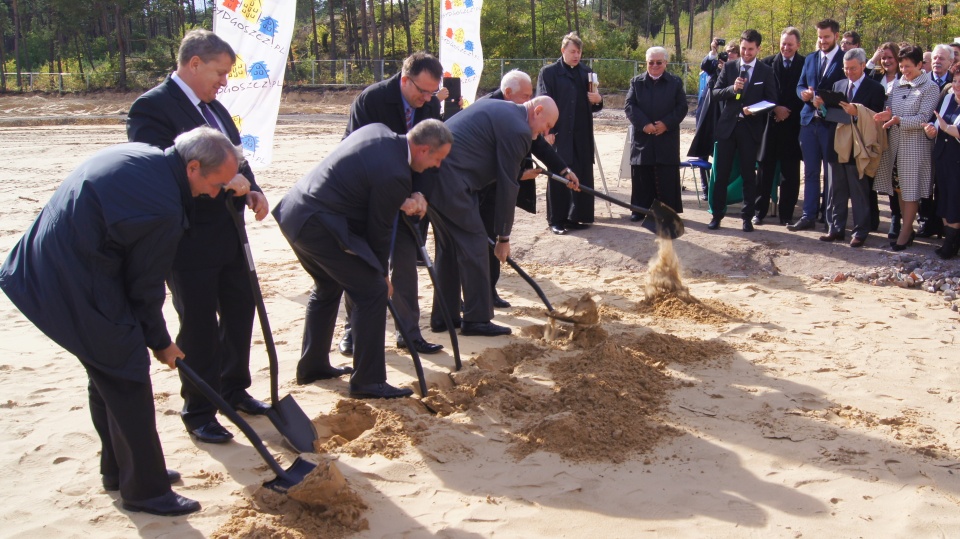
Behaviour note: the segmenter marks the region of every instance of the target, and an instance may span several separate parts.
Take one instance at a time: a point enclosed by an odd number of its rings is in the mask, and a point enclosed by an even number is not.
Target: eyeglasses
[[[422,94],[426,96],[435,96],[439,93],[440,89],[436,91],[432,91],[426,90],[420,87],[412,78],[408,77],[409,82],[414,85],[415,88]]]
[[[650,60],[652,61],[647,61],[647,64],[650,65],[662,65],[666,63],[665,61],[659,60]]]

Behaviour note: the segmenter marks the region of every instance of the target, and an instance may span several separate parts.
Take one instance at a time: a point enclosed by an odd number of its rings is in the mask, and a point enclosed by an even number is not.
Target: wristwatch
[[[504,236],[498,235],[496,238],[496,242],[499,243],[509,243],[510,239],[509,236]]]

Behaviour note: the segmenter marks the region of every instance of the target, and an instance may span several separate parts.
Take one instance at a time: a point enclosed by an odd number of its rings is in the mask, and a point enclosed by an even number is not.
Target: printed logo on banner
[[[243,0],[243,6],[241,9],[241,13],[248,22],[256,22],[260,17],[263,7],[263,0]]]
[[[234,80],[243,79],[247,77],[247,71],[246,64],[242,57],[237,53],[235,62],[230,71],[228,75],[228,80]]]
[[[456,8],[473,8],[474,4],[473,0],[445,0],[444,7],[445,10],[453,10]]]
[[[255,155],[257,151],[259,144],[259,137],[249,134],[241,135],[241,146],[245,151],[249,151]]]
[[[227,22],[247,35],[253,36],[258,42],[270,45],[274,44],[274,38],[279,30],[281,25],[280,21],[269,15],[263,16],[263,0],[222,0],[221,6],[225,9],[219,10],[219,14],[215,12],[214,16],[219,15],[219,19]],[[285,56],[287,52],[286,48],[279,45],[274,45],[275,50]],[[248,26],[243,19],[253,24],[259,22],[258,27]],[[238,7],[243,18],[237,17],[236,12]]]
[[[241,116],[239,115],[232,115],[231,118],[236,127],[238,131],[242,131],[243,120]]]
[[[461,27],[455,30],[449,27],[441,38],[443,44],[448,46],[458,52],[469,56],[479,60],[483,58],[475,49],[476,48],[473,40],[467,39],[464,31]]]
[[[222,6],[226,9],[228,9],[235,12],[240,3],[240,0],[224,0]]]

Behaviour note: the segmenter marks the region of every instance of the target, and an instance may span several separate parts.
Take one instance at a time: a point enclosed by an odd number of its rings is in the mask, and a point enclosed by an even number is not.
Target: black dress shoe
[[[901,229],[901,220],[898,218],[893,218],[887,236],[890,239],[894,239],[898,237]]]
[[[229,442],[233,438],[233,434],[228,431],[215,420],[213,420],[197,428],[188,431],[192,437],[202,442],[216,444],[221,444]]]
[[[720,228],[720,224],[722,219],[721,217],[715,217],[708,223],[707,228],[710,230],[716,230]]]
[[[118,491],[120,488],[120,481],[119,476],[107,475],[102,475],[102,484],[105,491]],[[167,469],[166,472],[169,482],[172,484],[180,481],[181,477],[180,473],[175,470]]]
[[[465,336],[493,336],[508,335],[512,333],[511,328],[495,324],[491,322],[463,322],[461,334]]]
[[[296,381],[298,385],[305,385],[320,380],[337,378],[344,375],[352,374],[355,370],[350,366],[339,368],[330,366],[324,369],[316,370],[305,373],[297,373]]]
[[[844,241],[844,235],[839,233],[829,233],[819,237],[819,240],[825,242]]]
[[[164,495],[140,501],[134,501],[122,500],[122,507],[126,510],[133,512],[142,512],[162,516],[173,516],[184,515],[196,512],[200,510],[201,506],[199,502],[184,497],[171,491]]]
[[[441,344],[430,343],[421,338],[413,341],[414,347],[417,352],[421,354],[433,354],[437,353],[445,347]],[[398,335],[397,338],[396,344],[398,348],[405,349],[409,347],[402,336]]]
[[[759,226],[763,225],[763,219],[757,216],[754,216],[751,221],[752,225]]]
[[[633,213],[630,217],[630,221],[632,222],[636,222],[640,221],[644,218],[641,214]]]
[[[494,308],[510,308],[511,304],[494,293],[492,301]]]
[[[861,238],[857,237],[853,237],[850,243],[850,247],[855,248],[862,248],[865,243],[866,237]]]
[[[568,233],[568,231],[564,226],[560,225],[551,225],[549,228],[551,232],[557,235],[564,235]]]
[[[754,227],[750,220],[748,219],[743,219],[742,222],[742,230],[745,232],[752,232],[754,231]]]
[[[930,238],[936,235],[938,238],[942,238],[943,234],[942,229],[942,221],[938,220],[929,219],[922,222],[916,233],[917,237],[926,238]]]
[[[234,403],[233,406],[236,410],[243,412],[249,415],[265,415],[270,410],[271,406],[262,401],[256,399],[249,395],[245,395]]]
[[[584,230],[589,228],[589,224],[577,222],[578,221],[573,221],[567,220],[563,225],[565,229],[572,230]]]
[[[802,218],[795,223],[786,225],[789,231],[799,231],[811,229],[815,228],[815,223],[808,219]]]
[[[340,354],[348,357],[352,357],[354,349],[353,345],[352,332],[348,330],[345,333],[338,346]]]
[[[385,382],[376,384],[364,384],[360,385],[350,384],[350,396],[354,398],[365,399],[365,398],[382,399],[387,399],[408,397],[413,395],[413,391],[408,388],[396,388]]]

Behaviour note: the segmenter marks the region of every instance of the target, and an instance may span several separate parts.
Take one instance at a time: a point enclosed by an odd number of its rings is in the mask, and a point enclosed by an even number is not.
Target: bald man
[[[510,252],[509,236],[512,228],[522,160],[530,151],[532,141],[550,130],[557,122],[558,110],[552,98],[542,96],[520,105],[492,99],[479,100],[448,121],[447,125],[454,134],[454,142],[450,154],[440,167],[440,180],[427,196],[437,239],[436,263],[440,290],[448,312],[453,316],[460,312],[461,289],[463,296],[463,318],[454,317],[453,324],[460,327],[463,335],[495,336],[509,334],[510,328],[492,323],[493,311],[488,260],[488,240],[480,214],[479,194],[487,185],[496,184],[494,231],[496,238],[495,254],[500,261],[505,261]],[[436,332],[447,331],[441,315],[440,299],[435,293],[430,327]]]

